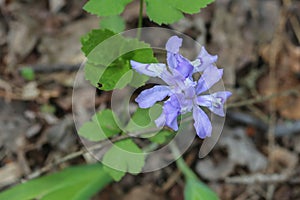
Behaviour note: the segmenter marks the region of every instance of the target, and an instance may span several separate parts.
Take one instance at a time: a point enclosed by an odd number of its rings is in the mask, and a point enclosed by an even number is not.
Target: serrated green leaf
[[[183,18],[183,16],[182,12],[174,7],[173,3],[168,0],[146,0],[146,7],[147,13],[150,19],[160,25],[163,24],[171,24]]]
[[[83,9],[88,12],[92,14],[94,14],[101,17],[104,16],[108,16],[117,15],[123,12],[124,9],[126,5],[132,1],[133,0],[90,0],[84,5]]]
[[[102,165],[98,164],[92,165],[86,165],[74,167],[67,168],[60,172],[52,174],[35,179],[29,181],[18,185],[10,189],[4,191],[0,193],[0,199],[7,200],[24,200],[39,199],[46,200],[61,199],[76,200],[89,199],[96,193],[109,183],[113,181],[108,174],[103,169]]]
[[[98,29],[94,29],[81,38],[81,42],[82,46],[81,50],[83,51],[86,56],[88,56],[91,51],[98,45],[105,40],[115,35],[115,33],[109,30]]]
[[[121,132],[121,131],[116,121],[118,121],[118,120],[111,110],[107,109],[108,110],[103,110],[97,113],[92,117],[92,121],[87,122],[82,125],[78,131],[79,135],[91,141],[101,141]]]
[[[100,89],[107,91],[109,91],[115,89],[119,89],[124,88],[127,84],[131,82],[133,73],[129,64],[130,63],[120,62],[115,62],[109,66],[105,71],[101,77],[99,81],[102,85]]]
[[[103,140],[107,138],[102,131],[97,123],[93,122],[85,122],[80,128],[78,132],[79,135],[90,141],[99,141]]]
[[[214,1],[215,0],[161,0],[146,0],[147,9],[147,13],[150,19],[160,25],[163,24],[171,24],[179,20],[184,17],[183,12],[185,13],[192,14],[197,13],[201,10],[200,9],[205,7],[210,3]]]
[[[92,118],[93,122],[99,123],[101,127],[108,137],[112,136],[120,132],[121,130],[119,127],[119,121],[117,117],[113,112],[113,111],[109,109],[105,109],[96,113]]]
[[[184,193],[184,199],[189,200],[219,200],[219,199],[216,193],[214,192],[207,186],[201,182],[195,179],[191,178],[190,178],[186,180],[188,181],[187,182],[185,186]]]
[[[109,166],[105,168],[104,168],[108,174],[110,174],[113,179],[114,177],[116,181],[118,181],[122,178],[125,173],[121,172],[126,172],[134,174],[140,173],[145,163],[145,156],[142,150],[134,143],[132,139],[124,139],[126,140],[119,141],[115,143],[114,144],[105,154],[102,160],[103,164]],[[120,171],[119,173],[115,171]]]
[[[95,65],[91,63],[87,62],[84,67],[85,79],[89,81],[93,86],[98,87],[99,80],[102,76],[105,70],[105,67],[100,65]]]
[[[181,11],[185,13],[192,14],[194,14],[200,12],[200,9],[203,8],[204,8],[209,4],[215,1],[213,0],[175,0],[174,3],[174,7],[175,7]]]
[[[133,72],[130,65],[130,60],[146,63],[157,62],[150,45],[136,39],[126,38],[120,35],[113,35],[112,31],[104,30],[94,30],[82,38],[82,50],[86,55],[88,60],[85,69],[85,73],[86,79],[90,81],[92,85],[97,87],[99,82],[102,86],[100,89],[109,91],[118,88],[124,88],[128,83],[136,81],[132,80]],[[146,80],[142,75],[135,74],[135,77],[141,76],[137,85],[145,84]],[[124,79],[124,75],[127,75],[126,79]],[[141,83],[144,79],[144,83]]]
[[[115,16],[110,16],[102,18],[100,21],[100,27],[103,29],[108,29],[116,33],[119,33],[125,30],[125,23],[124,19],[121,16],[117,15],[113,15]]]

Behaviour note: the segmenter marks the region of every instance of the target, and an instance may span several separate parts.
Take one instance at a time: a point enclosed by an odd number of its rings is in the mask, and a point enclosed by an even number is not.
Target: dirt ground
[[[220,141],[209,155],[200,161],[197,156],[200,144],[199,138],[185,154],[186,161],[204,181],[223,199],[233,200],[293,200],[300,199],[300,169],[299,165],[300,137],[300,0],[217,0],[198,14],[189,16],[175,24],[164,27],[183,32],[207,47],[208,51],[219,56],[217,65],[224,68],[224,82],[227,90],[234,92],[228,103],[226,122]],[[99,27],[99,19],[86,13],[81,9],[85,1],[75,0],[64,1],[50,0],[0,0],[0,191],[30,178],[78,164],[94,162],[89,156],[81,156],[49,168],[45,167],[62,157],[83,148],[77,135],[72,116],[72,97],[73,83],[78,67],[85,60],[81,50],[80,37],[92,29]],[[183,198],[183,178],[173,164],[161,170],[136,176],[128,175],[120,182],[111,184],[98,194],[94,199],[122,199],[126,200],[167,199],[178,200]],[[133,1],[122,15],[126,21],[127,30],[137,26],[139,1]],[[106,107],[110,100],[110,93],[99,91],[96,97],[96,107]],[[34,80],[27,80],[21,74],[21,69],[31,66],[35,72]],[[87,108],[82,110],[82,115],[87,114],[91,106],[84,97],[86,91],[82,91],[82,99],[76,101]],[[143,26],[157,26],[145,17]]]

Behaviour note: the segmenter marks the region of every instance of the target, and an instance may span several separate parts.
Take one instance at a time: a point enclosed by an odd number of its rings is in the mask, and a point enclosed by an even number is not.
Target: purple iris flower
[[[152,106],[157,102],[169,97],[164,103],[162,114],[154,121],[158,127],[166,125],[176,131],[178,130],[177,116],[192,111],[194,120],[194,126],[199,137],[203,138],[211,136],[212,129],[212,125],[206,113],[202,110],[200,106],[209,108],[208,109],[217,115],[224,117],[225,115],[223,105],[231,93],[227,91],[222,91],[211,94],[202,94],[207,91],[216,83],[220,80],[223,74],[223,69],[218,69],[214,64],[217,60],[217,56],[210,55],[203,46],[200,53],[195,61],[190,61],[179,53],[179,49],[182,44],[182,39],[176,36],[172,36],[166,43],[167,57],[168,68],[164,63],[153,63],[147,64],[141,63],[131,60],[131,65],[133,69],[140,73],[153,77],[159,77],[168,85],[157,85],[149,89],[142,91],[138,97],[135,100],[141,108],[148,108]],[[195,81],[192,76],[193,74],[201,71],[202,74],[199,80]]]

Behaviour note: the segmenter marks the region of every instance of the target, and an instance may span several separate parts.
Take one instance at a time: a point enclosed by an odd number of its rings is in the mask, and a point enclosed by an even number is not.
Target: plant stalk
[[[143,2],[144,4],[143,0],[140,0],[140,8],[139,12],[138,27],[137,33],[137,37],[139,40],[141,36],[141,32],[143,17]]]
[[[174,142],[171,142],[170,145],[170,147],[174,157],[177,158],[178,156],[178,159],[176,161],[177,166],[184,175],[186,179],[198,179],[196,174],[191,170],[189,166],[185,163],[184,159],[180,156],[180,152],[179,152],[178,148]]]

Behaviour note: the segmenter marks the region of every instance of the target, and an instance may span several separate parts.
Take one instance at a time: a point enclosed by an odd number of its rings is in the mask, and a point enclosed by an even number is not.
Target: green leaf
[[[81,49],[83,53],[84,51],[85,56],[87,56],[100,44],[106,40],[110,38],[116,34],[110,30],[104,29],[94,29],[85,35],[81,37],[81,42],[82,46]]]
[[[102,85],[100,89],[107,91],[109,91],[115,89],[119,89],[124,88],[127,84],[131,82],[133,70],[131,70],[129,63],[121,62],[114,62],[107,68],[101,77],[99,81]]]
[[[191,178],[190,178],[186,180],[188,181],[187,182],[185,186],[184,193],[184,199],[189,200],[219,200],[219,199],[216,193],[214,192],[207,186],[201,182],[195,179]]]
[[[102,18],[100,22],[100,27],[103,29],[108,29],[116,33],[119,33],[125,30],[125,22],[122,17],[118,15],[113,15],[115,16],[110,16]]]
[[[164,144],[172,139],[175,135],[176,134],[169,131],[165,130],[163,130],[157,133],[153,136],[148,138],[150,141],[158,144]]]
[[[192,14],[194,14],[200,12],[200,9],[203,8],[204,8],[209,4],[215,1],[213,0],[176,0],[175,2],[174,0],[175,6],[176,8],[185,13]]]
[[[147,13],[150,19],[160,25],[163,24],[171,24],[179,20],[184,17],[182,13],[182,12],[174,7],[173,3],[168,0],[146,0],[146,6],[147,4],[146,10],[147,8]]]
[[[22,77],[26,80],[31,81],[35,79],[35,74],[33,69],[29,67],[26,67],[22,68],[20,72]]]
[[[113,111],[109,109],[106,109],[96,113],[92,118],[92,120],[100,125],[102,129],[108,137],[112,136],[120,132],[121,130],[119,127],[119,121],[117,117],[113,112]]]
[[[210,3],[214,1],[215,0],[161,0],[146,0],[147,9],[147,13],[150,19],[160,25],[163,24],[171,24],[179,20],[184,17],[183,13],[184,13],[192,14],[197,13],[201,10],[200,9],[205,7]]]
[[[114,35],[114,33],[108,30],[94,30],[82,38],[82,50],[86,55],[88,60],[85,67],[85,73],[86,79],[90,81],[96,88],[100,82],[101,87],[100,89],[108,91],[118,88],[123,88],[129,83],[133,82],[133,85],[142,85],[148,80],[143,75],[135,74],[130,65],[130,60],[134,60],[139,62],[148,63],[157,62],[150,45],[136,39],[126,38],[120,35]],[[136,80],[137,77],[137,81],[132,79],[133,75]]]
[[[103,73],[104,73],[105,69],[105,67],[100,65],[95,65],[91,63],[87,62],[84,67],[85,79],[89,81],[93,86],[98,87],[99,80]]]
[[[84,5],[83,9],[88,12],[92,14],[94,14],[101,17],[102,16],[108,16],[117,15],[123,12],[124,9],[126,5],[132,1],[133,0],[90,0]]]
[[[114,144],[105,154],[102,161],[102,162],[107,166],[103,169],[111,175],[111,177],[118,181],[124,176],[126,172],[134,174],[140,173],[145,163],[145,156],[142,150],[134,143],[132,139],[124,139],[126,140],[119,141],[115,143]]]
[[[112,181],[109,175],[103,169],[102,165],[98,164],[93,164],[67,168],[60,172],[41,177],[18,185],[0,193],[0,199],[6,200],[24,200],[39,199],[46,200],[61,199],[76,200],[89,199],[100,190]]]
[[[126,172],[117,170],[107,166],[106,164],[104,167],[103,167],[106,172],[110,175],[113,180],[117,182],[119,181],[125,176]]]
[[[79,135],[91,141],[101,141],[121,132],[121,131],[117,123],[118,121],[117,117],[115,116],[111,110],[107,109],[108,110],[103,110],[97,113],[92,117],[92,121],[87,122],[82,125],[78,131]]]
[[[131,82],[130,81],[129,85],[135,88],[138,88],[144,85],[149,79],[149,77],[136,72],[137,71],[133,71],[133,74]]]
[[[81,42],[82,46],[81,50],[83,51],[86,56],[98,45],[105,40],[115,35],[115,33],[109,30],[95,29],[93,30],[81,38]]]
[[[131,118],[127,125],[125,129],[129,132],[141,130],[146,129],[155,128],[156,126],[154,122],[154,120],[158,118],[160,115],[162,111],[162,109],[161,105],[157,104],[156,104],[150,108],[146,109],[138,108]]]

